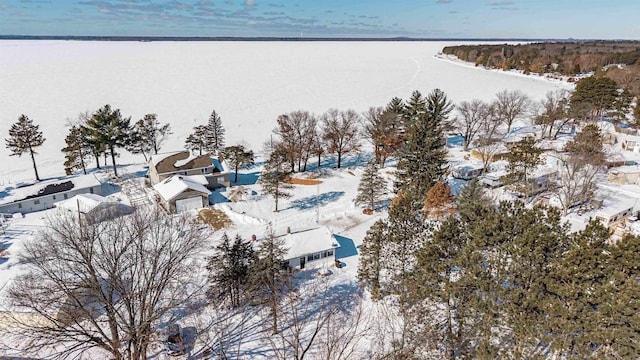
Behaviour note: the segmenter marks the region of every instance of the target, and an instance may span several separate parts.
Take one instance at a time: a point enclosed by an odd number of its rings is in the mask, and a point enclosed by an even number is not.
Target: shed
[[[160,182],[153,187],[159,196],[159,201],[164,208],[170,213],[178,213],[201,208],[209,204],[208,197],[211,192],[206,188],[207,180],[202,176],[190,176],[174,175]]]
[[[79,194],[69,199],[55,203],[54,206],[64,211],[70,212],[80,217],[80,219],[88,224],[93,224],[112,219],[131,212],[134,210],[125,205],[96,194]]]

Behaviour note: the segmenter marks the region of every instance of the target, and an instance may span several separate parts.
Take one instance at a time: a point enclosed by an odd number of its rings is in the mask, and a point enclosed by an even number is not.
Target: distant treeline
[[[458,41],[493,42],[498,41],[568,41],[559,39],[528,39],[506,38],[423,38],[401,37],[306,37],[302,36],[298,37],[210,37],[156,36],[75,36],[71,35],[65,36],[31,35],[0,35],[0,40],[65,40],[88,41],[255,41],[259,42],[264,41],[290,41],[294,42],[303,41],[349,41],[353,42],[358,41]]]
[[[592,72],[598,77],[607,77],[613,79],[620,87],[628,89],[636,95],[640,94],[640,41],[582,41],[580,42],[543,42],[515,45],[502,44],[498,45],[487,44],[452,46],[445,47],[442,52],[448,55],[454,55],[462,60],[474,63],[478,66],[507,70],[513,69],[520,70],[527,74],[531,73],[544,74],[553,73],[571,76]]]

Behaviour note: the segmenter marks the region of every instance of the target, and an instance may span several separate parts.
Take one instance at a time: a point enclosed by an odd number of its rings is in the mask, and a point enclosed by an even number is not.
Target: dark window
[[[64,199],[68,199],[68,194],[64,193],[66,194],[63,194]]]
[[[53,200],[56,200],[56,195],[53,195]]]
[[[40,204],[40,200],[36,199],[38,200],[34,200],[34,204],[36,205]]]
[[[329,250],[327,251],[328,255],[328,256],[332,256],[333,254],[333,250]]]
[[[308,255],[307,257],[307,261],[313,261],[313,255]]]
[[[315,253],[317,254],[313,254],[313,259],[315,260],[320,259],[320,253]]]
[[[22,208],[22,203],[18,203],[18,208]]]
[[[94,192],[94,189],[92,188],[89,189],[91,194],[95,193]]]

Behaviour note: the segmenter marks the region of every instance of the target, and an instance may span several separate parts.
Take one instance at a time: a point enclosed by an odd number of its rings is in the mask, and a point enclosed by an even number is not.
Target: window
[[[66,194],[63,194],[63,198],[66,199],[68,199],[68,194],[64,193]]]
[[[307,257],[307,261],[313,261],[313,255],[308,255]]]
[[[322,254],[322,258],[326,258],[328,256],[327,251],[323,251]]]
[[[224,177],[218,177],[217,179],[217,183],[220,184],[224,184],[225,182],[225,181]]]
[[[34,200],[34,204],[36,205],[40,204],[40,200],[39,199],[35,199],[37,200]]]
[[[18,203],[18,208],[22,208],[22,203]]]
[[[313,259],[316,260],[320,259],[320,253],[317,253],[313,254]]]
[[[56,195],[53,195],[53,200],[56,200]]]
[[[91,194],[95,193],[94,192],[94,189],[92,188],[89,189]]]
[[[209,168],[203,168],[202,170],[201,168],[201,173],[203,174],[207,174],[209,172],[208,169]]]
[[[333,256],[333,249],[329,250],[327,252],[328,256]]]

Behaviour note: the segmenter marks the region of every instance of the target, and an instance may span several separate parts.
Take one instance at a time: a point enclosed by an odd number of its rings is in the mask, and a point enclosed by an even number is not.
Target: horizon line
[[[256,37],[246,36],[161,36],[113,35],[18,35],[10,34],[8,35],[0,35],[0,40],[52,40],[107,41],[444,41],[478,41],[482,42],[495,41],[509,41],[568,42],[606,41],[619,42],[635,42],[640,40],[624,39],[590,39],[568,38],[506,38],[440,37],[408,37],[404,36],[388,37],[307,37],[285,36],[260,36]]]

